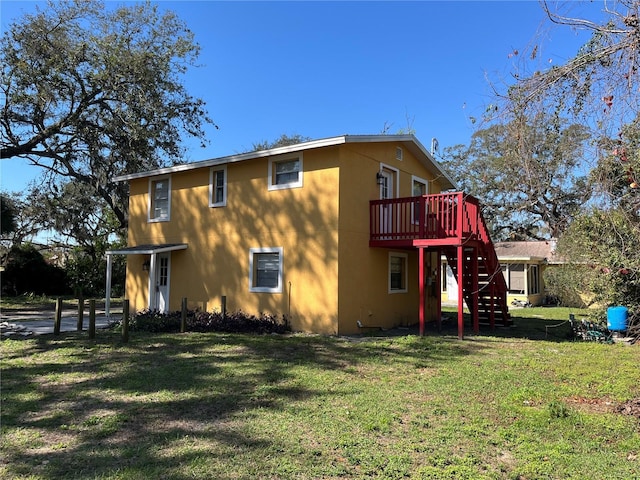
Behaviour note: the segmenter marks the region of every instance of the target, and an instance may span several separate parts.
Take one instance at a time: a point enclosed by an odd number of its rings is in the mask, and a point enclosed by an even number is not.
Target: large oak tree
[[[50,1],[47,7],[13,21],[1,40],[0,46],[2,103],[0,115],[0,154],[2,159],[21,157],[44,170],[52,191],[70,181],[84,185],[86,194],[94,196],[113,211],[121,230],[127,226],[127,196],[126,185],[112,183],[114,176],[179,162],[183,152],[182,138],[191,137],[205,142],[204,127],[210,122],[203,101],[190,95],[183,84],[183,75],[195,62],[200,50],[192,33],[174,13],[161,11],[149,3],[107,8],[100,0]]]
[[[590,31],[590,38],[575,55],[562,65],[543,68],[538,61],[544,54],[540,43],[534,42],[529,50],[519,52],[528,61],[520,63],[514,74],[515,82],[496,102],[497,121],[507,123],[522,117],[531,118],[543,112],[555,118],[567,118],[573,123],[588,125],[592,131],[593,161],[589,164],[591,185],[594,193],[580,214],[561,238],[558,247],[581,268],[572,268],[573,280],[562,280],[566,284],[580,285],[587,270],[594,299],[604,305],[617,301],[629,306],[640,324],[640,179],[640,130],[639,126],[640,95],[640,0],[616,0],[591,3],[600,8],[589,11],[594,16],[574,15],[569,9],[576,5],[571,2],[540,2],[551,22],[562,27]]]
[[[451,173],[464,191],[472,194],[480,199],[494,240],[539,240],[558,237],[578,212],[582,203],[590,196],[587,184],[587,173],[581,167],[585,142],[589,137],[586,127],[551,121],[547,116],[539,115],[532,118],[520,118],[504,124],[496,123],[474,133],[468,146],[463,145],[447,148],[442,163]]]

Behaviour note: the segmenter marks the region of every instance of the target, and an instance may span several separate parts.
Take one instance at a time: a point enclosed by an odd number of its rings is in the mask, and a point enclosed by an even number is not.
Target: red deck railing
[[[421,239],[444,239],[459,240],[475,236],[480,240],[485,241],[484,235],[488,236],[480,215],[479,201],[473,197],[462,192],[438,194],[370,201],[370,240],[375,242],[380,241],[401,241]]]

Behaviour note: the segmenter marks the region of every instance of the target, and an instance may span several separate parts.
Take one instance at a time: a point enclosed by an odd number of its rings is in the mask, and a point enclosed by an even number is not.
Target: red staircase
[[[462,290],[462,297],[470,310],[475,330],[480,323],[487,323],[493,327],[497,321],[506,326],[511,324],[507,303],[507,288],[500,265],[477,199],[461,192],[370,201],[370,246],[394,248],[422,248],[438,251],[441,255],[445,255]]]
[[[463,271],[461,276],[458,271],[457,254],[457,248],[450,248],[442,249],[457,281],[463,284],[463,297],[472,315],[473,321],[482,324],[488,324],[494,328],[496,321],[507,327],[512,324],[507,304],[507,290],[503,275],[494,250],[481,245],[477,248],[464,248]],[[477,307],[473,309],[475,298],[477,292]],[[477,274],[473,274],[477,268]]]

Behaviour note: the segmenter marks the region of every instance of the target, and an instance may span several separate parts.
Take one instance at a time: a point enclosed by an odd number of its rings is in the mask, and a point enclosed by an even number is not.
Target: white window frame
[[[163,176],[159,177],[153,177],[149,178],[148,189],[148,222],[152,223],[157,222],[165,222],[170,221],[171,213],[171,196],[172,190],[171,183],[171,176]],[[154,217],[155,209],[155,185],[162,181],[168,181],[167,206],[167,215],[160,217]]]
[[[408,253],[389,252],[388,261],[388,294],[404,293],[408,292]],[[403,259],[404,269],[404,277],[403,282],[404,288],[392,288],[392,282],[391,278],[392,270],[392,258],[399,258]]]
[[[401,161],[403,160],[403,151],[402,147],[396,147],[396,160]]]
[[[412,175],[411,180],[411,196],[416,196],[414,192],[414,184],[417,183],[423,184],[425,187],[425,195],[429,194],[429,182],[423,178]],[[417,217],[417,213],[415,210],[415,206],[413,203],[411,206],[411,219],[413,224],[415,225],[419,224],[419,220]]]
[[[260,247],[256,248],[250,248],[249,263],[249,291],[255,293],[282,293],[283,277],[283,247]],[[268,253],[272,254],[276,252],[279,256],[278,277],[278,282],[276,287],[260,287],[254,285],[256,279],[254,269],[254,260],[255,254],[263,254]]]
[[[505,263],[501,264],[502,273],[503,273],[509,294],[514,295],[527,295],[527,270],[526,264],[519,262],[514,263]],[[512,283],[513,277],[516,272],[521,275],[522,279],[523,289],[521,290],[516,290],[512,287]],[[520,267],[514,268],[517,266],[522,266],[522,270],[520,270]]]
[[[226,206],[227,202],[227,185],[228,181],[227,172],[227,165],[221,165],[223,166],[211,167],[210,171],[209,188],[209,207],[222,207]],[[216,190],[217,186],[215,182],[216,180],[216,172],[222,172],[224,179],[223,186],[222,201],[218,202],[215,201],[216,194]]]
[[[303,154],[299,154],[295,156],[292,156],[269,158],[268,167],[268,191],[295,188],[303,187]],[[280,163],[293,162],[298,161],[298,178],[296,181],[284,183],[276,183],[276,165]]]
[[[384,163],[380,163],[379,171],[382,173],[391,173],[392,178],[391,180],[393,184],[392,189],[393,187],[393,195],[386,198],[398,198],[400,189],[399,190],[400,184],[399,178],[400,176],[400,171],[399,169]],[[382,195],[383,185],[380,185],[380,199],[382,199]]]

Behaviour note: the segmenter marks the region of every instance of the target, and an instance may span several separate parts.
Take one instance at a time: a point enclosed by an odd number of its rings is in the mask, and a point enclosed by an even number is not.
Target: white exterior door
[[[155,284],[156,293],[155,298],[156,304],[155,309],[161,312],[168,313],[169,303],[170,266],[170,253],[164,253],[162,254],[158,254],[157,261],[157,266]]]
[[[394,175],[392,171],[384,169],[381,171],[382,179],[380,186],[380,199],[382,200],[394,198]],[[393,233],[393,205],[382,205],[380,224],[381,228],[381,233]]]

